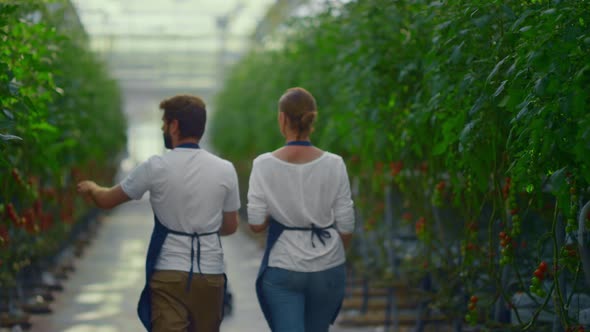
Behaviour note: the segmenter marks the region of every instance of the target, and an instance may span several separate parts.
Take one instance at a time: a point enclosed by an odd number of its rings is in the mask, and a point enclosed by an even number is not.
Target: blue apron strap
[[[195,143],[184,143],[174,147],[177,148],[185,148],[200,149],[200,148],[199,144]]]
[[[312,247],[315,248],[314,237],[317,237],[325,247],[325,239],[331,238],[331,233],[327,230],[335,227],[332,225],[325,227],[318,227],[314,224],[312,224],[311,227],[293,227],[283,226],[284,230],[305,231],[310,231],[311,235],[311,239]],[[277,223],[279,222],[274,221]]]
[[[315,248],[315,244],[313,240],[315,235],[325,247],[325,239],[327,239],[331,238],[331,233],[326,229],[333,228],[333,226],[331,225],[327,227],[318,227],[314,225],[316,224],[312,224],[311,229],[311,237],[312,247]]]
[[[328,229],[333,228],[333,224],[327,227],[318,227],[312,224],[312,227],[287,227],[279,222],[271,216],[270,216],[265,250],[258,274],[256,281],[256,291],[259,303],[267,322],[272,331],[272,324],[270,312],[270,309],[264,297],[262,289],[262,282],[264,274],[268,266],[270,253],[279,238],[284,231],[310,231],[312,238],[312,245],[315,249],[315,245],[313,241],[314,236],[318,237],[321,243],[325,246],[325,239],[331,238],[331,235]]]
[[[194,268],[194,243],[195,235],[191,236],[191,260],[190,265],[189,276],[187,280],[186,289],[187,293],[190,289]],[[198,268],[200,273],[200,265],[198,261]],[[199,249],[198,256],[198,260],[200,257],[200,251]],[[199,244],[200,244],[199,240],[197,240]]]
[[[295,141],[291,141],[286,143],[285,145],[288,146],[313,146],[311,142],[310,141],[306,141],[296,140]]]
[[[168,234],[172,234],[191,237],[191,264],[189,273],[189,277],[187,281],[186,289],[187,293],[190,289],[194,268],[194,239],[197,238],[197,264],[199,273],[202,274],[200,266],[200,256],[201,252],[200,243],[200,237],[216,234],[219,236],[219,231],[204,233],[185,233],[171,230],[167,228],[160,222],[158,218],[154,215],[155,224],[149,245],[146,261],[146,282],[138,304],[138,315],[142,323],[148,332],[151,331],[151,298],[149,288],[149,282],[155,270],[155,267],[163,245]]]
[[[141,293],[137,308],[137,312],[140,320],[148,332],[151,331],[151,295],[149,289],[149,282],[154,272],[157,260],[164,242],[168,234],[168,229],[161,224],[157,217],[154,214],[154,228],[151,237],[146,258],[146,267],[145,271],[146,279],[144,287]]]
[[[191,258],[189,274],[187,281],[186,288],[187,293],[190,289],[190,288],[194,271],[194,258],[195,254],[194,245],[194,240],[197,239],[197,267],[199,274],[203,274],[202,273],[200,265],[201,253],[201,246],[200,237],[212,235],[216,234],[219,238],[219,231],[210,232],[204,233],[186,233],[172,230],[168,230],[169,233],[176,235],[191,237]],[[221,243],[219,239],[220,245]]]
[[[276,242],[284,230],[284,226],[271,217],[269,217],[269,224],[267,234],[266,246],[256,281],[256,292],[260,307],[271,330],[272,330],[272,324],[270,312],[270,309],[264,297],[262,289],[262,282],[264,274],[268,266],[269,257],[270,253]]]
[[[285,227],[286,230],[301,231],[310,231],[311,233],[311,246],[315,248],[315,244],[312,239],[316,236],[325,247],[326,243],[325,239],[332,239],[332,234],[327,230],[334,227],[335,226],[331,225],[327,227],[317,227],[314,223],[313,225],[312,223],[310,228],[298,227]]]

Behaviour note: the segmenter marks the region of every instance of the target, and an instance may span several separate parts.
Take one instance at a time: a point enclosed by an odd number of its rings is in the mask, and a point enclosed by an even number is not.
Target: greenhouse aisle
[[[49,315],[33,316],[33,332],[98,332],[143,331],[136,314],[136,303],[144,281],[144,257],[152,226],[152,216],[146,194],[143,200],[126,203],[107,214],[103,219],[97,236],[75,264],[76,270],[64,283],[64,291],[56,294],[57,299],[52,305],[54,312]],[[262,253],[256,242],[251,239],[244,229],[222,240],[225,252],[229,285],[234,297],[234,313],[225,319],[221,327],[221,332],[259,332],[268,330],[257,302],[253,285]],[[341,331],[335,328],[330,331]]]
[[[137,300],[144,281],[144,258],[153,222],[148,200],[144,197],[141,201],[128,203],[114,210],[103,219],[98,235],[81,258],[76,264],[76,270],[64,284],[65,291],[57,294],[57,299],[53,305],[54,313],[46,316],[34,316],[32,331],[95,332],[142,331],[141,326],[135,312]],[[232,332],[234,331],[253,332],[266,331],[266,325],[257,304],[253,286],[256,270],[261,254],[255,243],[249,239],[245,233],[240,232],[222,240],[226,254],[227,273],[234,298],[235,311],[223,322],[222,331]]]

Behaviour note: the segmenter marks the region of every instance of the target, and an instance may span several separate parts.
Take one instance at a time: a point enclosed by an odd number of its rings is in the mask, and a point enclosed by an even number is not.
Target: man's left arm
[[[78,192],[86,196],[93,201],[96,206],[102,209],[111,209],[132,199],[123,191],[120,185],[115,186],[110,188],[99,186],[95,182],[87,180],[88,181],[83,181],[78,184]]]
[[[239,220],[238,211],[232,211],[230,212],[223,212],[222,224],[219,233],[221,236],[225,236],[230,235],[236,232],[238,228]]]

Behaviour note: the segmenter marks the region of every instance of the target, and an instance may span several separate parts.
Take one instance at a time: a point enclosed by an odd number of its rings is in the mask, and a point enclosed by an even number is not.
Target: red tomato
[[[547,263],[544,261],[542,261],[539,265],[538,269],[542,271],[542,272],[546,272],[547,270]]]

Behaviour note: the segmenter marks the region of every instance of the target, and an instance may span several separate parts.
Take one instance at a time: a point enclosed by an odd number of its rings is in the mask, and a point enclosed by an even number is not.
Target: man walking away
[[[232,164],[200,148],[199,143],[204,131],[206,120],[206,104],[197,96],[179,95],[161,102],[160,107],[163,111],[162,124],[164,144],[170,151],[160,155],[153,156],[133,170],[120,184],[108,189],[88,180],[78,183],[78,191],[96,204],[99,208],[110,209],[132,199],[138,200],[149,190],[155,224],[146,259],[146,283],[138,304],[138,314],[147,331],[161,332],[172,331],[218,332],[223,316],[223,301],[226,284],[220,236],[233,234],[237,229],[240,203],[237,175]]]

